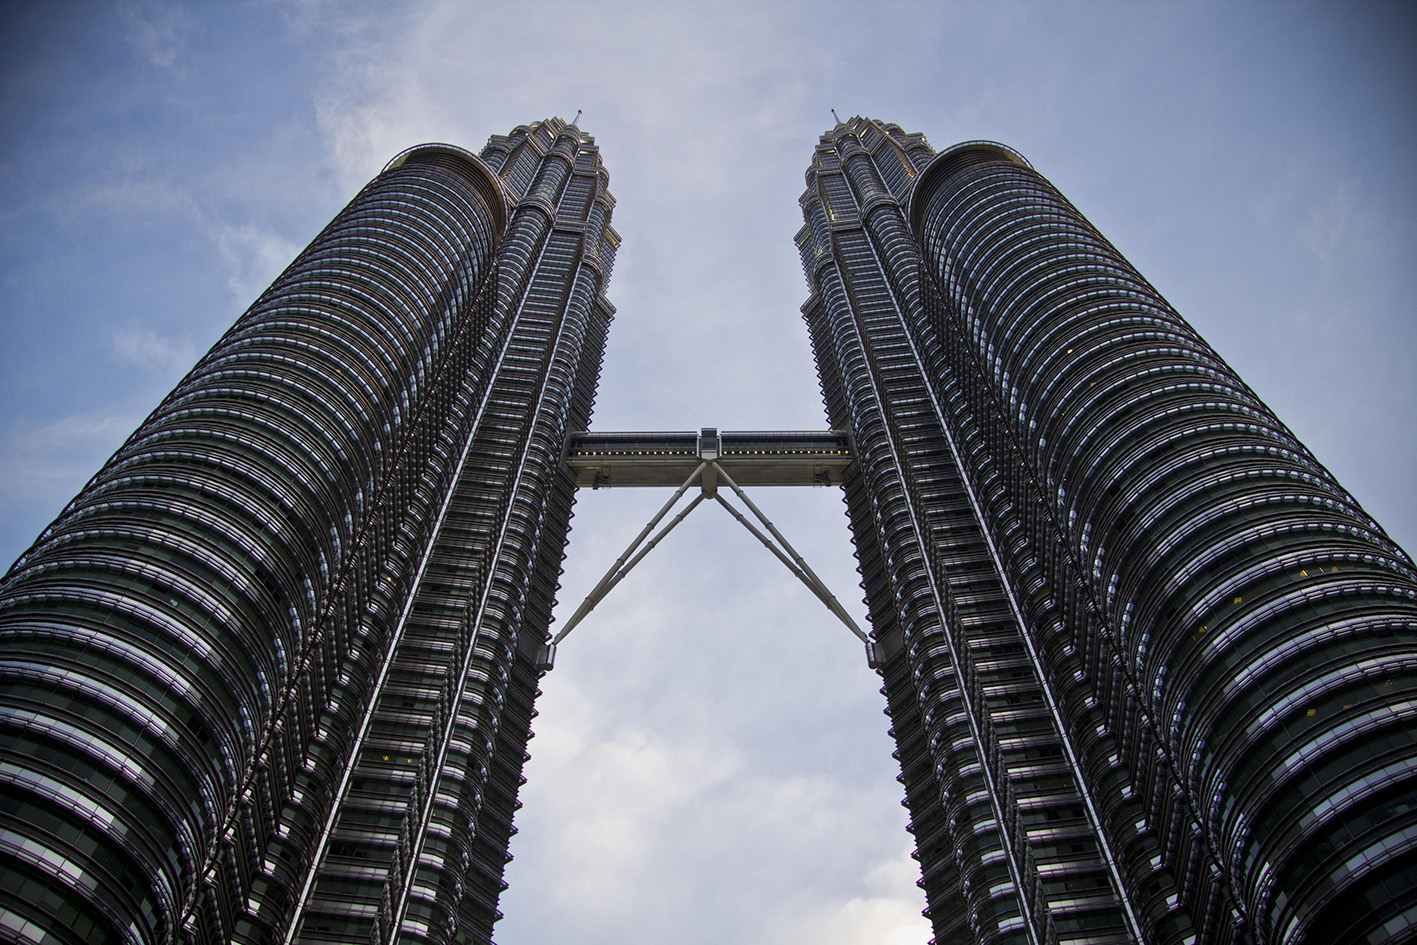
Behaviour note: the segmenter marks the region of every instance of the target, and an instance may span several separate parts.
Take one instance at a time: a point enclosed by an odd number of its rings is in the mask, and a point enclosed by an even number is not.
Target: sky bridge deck
[[[687,479],[704,459],[714,459],[740,486],[814,486],[837,485],[855,457],[849,434],[843,431],[722,431],[707,427],[702,431],[573,433],[567,439],[562,456],[578,487],[677,487]]]

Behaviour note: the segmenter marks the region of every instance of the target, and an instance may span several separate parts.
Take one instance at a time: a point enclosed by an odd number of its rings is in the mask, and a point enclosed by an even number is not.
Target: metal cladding
[[[448,145],[425,145],[400,154],[345,208],[208,353],[12,568],[0,586],[0,915],[0,940],[56,943],[489,941],[499,895],[544,643],[570,517],[573,487],[557,469],[566,432],[587,427],[612,307],[603,295],[616,249],[607,176],[592,138],[555,118],[492,139],[480,158]]]
[[[1407,940],[1417,922],[1417,573],[1409,560],[1229,368],[1076,210],[1016,152],[991,142],[968,142],[934,156],[921,137],[859,117],[824,134],[808,173],[799,245],[812,291],[805,308],[832,426],[853,431],[859,462],[844,482],[901,766],[936,942],[1378,942]]]
[[[984,141],[935,153],[922,136],[857,117],[822,136],[808,174],[798,244],[812,294],[804,307],[832,430],[825,432],[586,433],[612,309],[604,294],[618,244],[606,171],[591,137],[556,118],[493,137],[479,157],[449,145],[423,145],[398,154],[243,315],[0,581],[0,943],[490,943],[539,681],[554,652],[548,632],[576,487],[680,485],[717,501],[721,478],[781,544],[774,552],[861,637],[865,635],[738,485],[843,485],[873,628],[867,656],[881,674],[936,943],[1260,944],[1408,942],[1417,926],[1417,569],[1246,386],[1093,227],[1015,151]]]
[[[616,487],[676,487],[693,474],[700,462],[700,434],[691,432],[575,433],[568,437],[564,452],[565,467],[578,486],[589,486],[594,489]],[[839,485],[853,457],[849,436],[845,432],[722,431],[716,458],[721,468],[743,487]]]

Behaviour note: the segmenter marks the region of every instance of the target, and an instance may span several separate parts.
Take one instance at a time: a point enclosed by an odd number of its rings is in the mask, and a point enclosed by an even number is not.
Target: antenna
[[[834,108],[830,109],[834,119],[838,125],[842,123]]]
[[[578,109],[576,115],[571,124],[571,127],[577,127],[579,119],[582,114],[582,110]]]

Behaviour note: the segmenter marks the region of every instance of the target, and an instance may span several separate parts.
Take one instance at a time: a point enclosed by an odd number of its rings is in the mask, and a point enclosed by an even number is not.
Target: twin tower
[[[1021,155],[997,143],[967,142],[941,152],[897,126],[857,117],[826,132],[811,158],[798,243],[810,290],[804,306],[832,432],[753,446],[843,487],[871,623],[866,657],[881,676],[936,943],[1366,943],[1412,941],[1417,919],[1417,574],[1412,562],[1185,321]],[[493,137],[479,155],[437,144],[399,154],[254,303],[21,557],[0,584],[0,943],[488,943],[491,937],[538,683],[549,666],[552,609],[577,481],[616,474],[612,452],[585,437],[613,308],[604,295],[618,244],[606,171],[592,137],[556,118]],[[680,438],[691,469],[731,472],[734,435]]]

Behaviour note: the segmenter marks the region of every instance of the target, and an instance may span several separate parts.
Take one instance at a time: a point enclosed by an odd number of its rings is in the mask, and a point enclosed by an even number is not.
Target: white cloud
[[[216,224],[210,227],[210,231],[228,271],[227,283],[234,300],[241,306],[249,305],[293,259],[301,247],[282,236],[270,228],[253,224],[232,225]]]
[[[558,824],[548,865],[554,864],[553,896],[564,908],[585,912],[620,912],[625,901],[624,891],[654,883],[655,877],[648,875],[652,851],[670,818],[678,818],[741,766],[732,748],[691,739],[670,740],[661,733],[637,725],[622,725],[608,731],[587,723],[594,710],[581,698],[582,712],[568,729],[554,730],[536,744],[545,758],[542,773],[552,784],[574,783],[575,791],[552,791],[540,799],[549,807],[545,813]],[[574,691],[561,695],[575,699]]]
[[[77,472],[86,476],[95,471],[90,459],[96,451],[111,453],[136,425],[135,417],[94,414],[84,414],[66,417],[36,427],[22,422],[11,429],[0,443],[0,481],[5,484],[6,493],[11,497],[37,496],[68,487],[52,485],[55,479],[72,480]]]
[[[88,222],[96,212],[111,214],[129,224],[136,220],[163,218],[180,223],[189,223],[200,215],[200,209],[188,189],[174,180],[148,176],[152,171],[141,156],[129,154],[122,156],[121,177],[105,177],[63,192],[50,202],[51,210],[61,222]]]
[[[127,223],[138,220],[152,226],[182,227],[210,241],[226,268],[226,283],[238,307],[248,306],[291,261],[301,247],[266,223],[251,221],[249,208],[222,206],[221,194],[211,194],[208,182],[192,179],[179,171],[163,176],[146,167],[134,167],[123,179],[100,181],[74,190],[53,201],[50,208],[57,218],[68,225],[89,222],[97,211],[113,215]],[[255,169],[244,169],[247,187],[274,189],[273,169],[261,161]],[[224,169],[228,178],[234,175],[232,169]]]
[[[782,945],[919,945],[930,936],[929,923],[921,916],[916,904],[904,898],[854,898],[838,906],[827,906],[776,932],[771,940]]]
[[[181,4],[159,0],[121,0],[117,5],[118,13],[128,31],[127,39],[147,55],[153,65],[166,68],[173,67],[186,46],[190,35],[196,23],[196,17]]]
[[[190,341],[175,342],[149,329],[130,326],[114,332],[111,341],[115,356],[121,361],[147,369],[171,373],[183,373],[192,366],[197,356],[195,348]]]
[[[1351,182],[1342,182],[1335,185],[1324,202],[1311,210],[1309,219],[1299,235],[1301,243],[1324,266],[1333,264],[1335,255],[1353,251],[1352,245],[1358,209],[1355,205],[1355,188]]]
[[[0,520],[6,524],[0,539],[6,545],[0,552],[6,566],[60,510],[136,426],[139,418],[134,416],[92,413],[69,416],[38,425],[23,421],[13,423],[0,439]]]
[[[930,925],[923,916],[918,895],[902,895],[903,891],[913,891],[913,883],[919,876],[919,865],[910,857],[907,845],[897,855],[870,865],[861,879],[867,893],[842,901],[819,899],[799,902],[790,913],[779,918],[766,939],[776,945],[919,945],[929,939]]]

